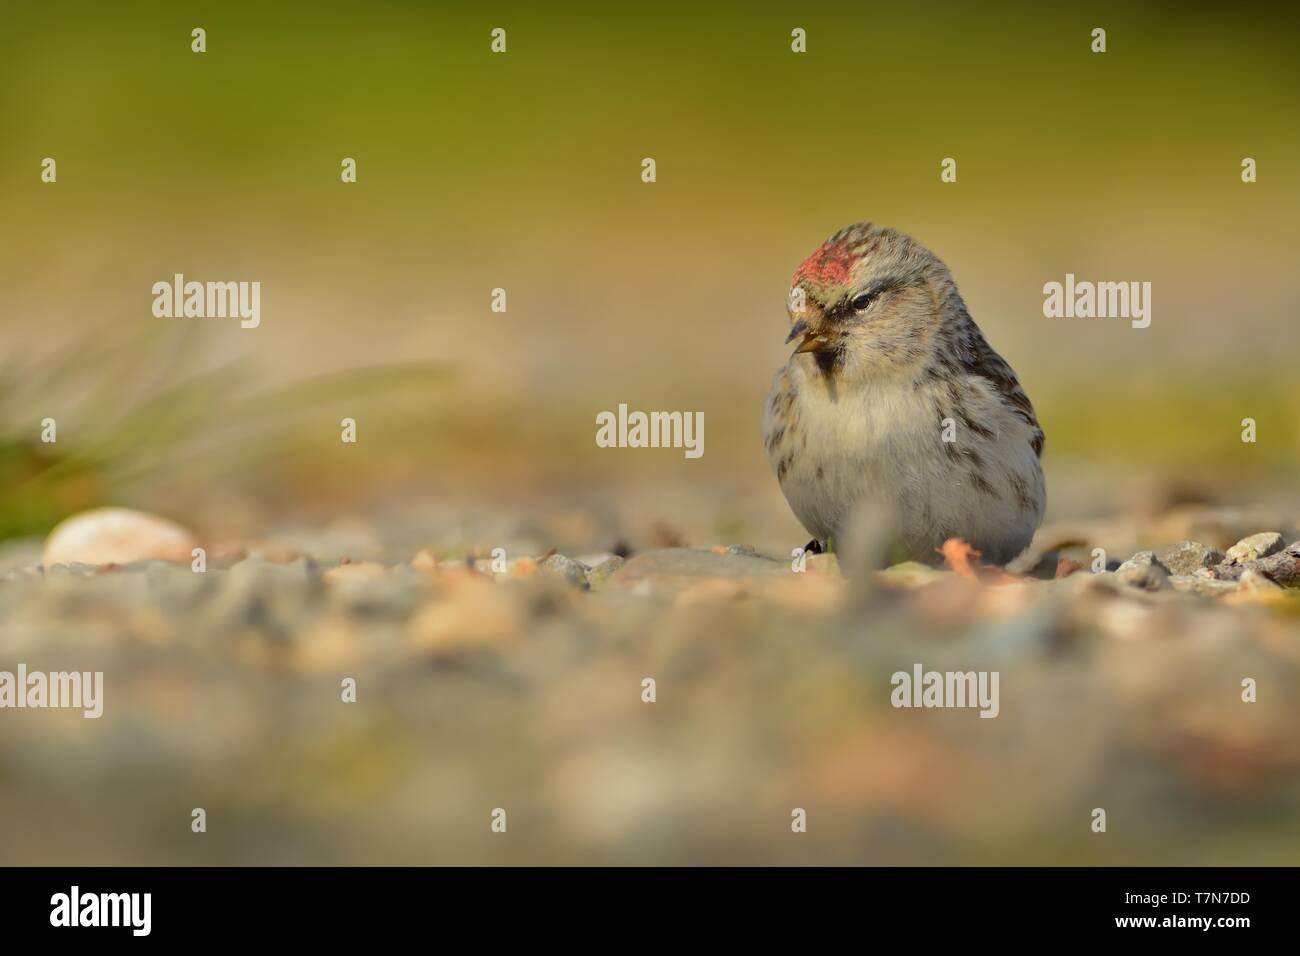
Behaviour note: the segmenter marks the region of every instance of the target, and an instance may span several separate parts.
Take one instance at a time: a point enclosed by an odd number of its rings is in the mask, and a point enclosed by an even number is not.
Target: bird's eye
[[[864,292],[855,296],[850,300],[850,304],[853,309],[858,312],[865,311],[869,306],[873,300],[873,296],[869,293]]]

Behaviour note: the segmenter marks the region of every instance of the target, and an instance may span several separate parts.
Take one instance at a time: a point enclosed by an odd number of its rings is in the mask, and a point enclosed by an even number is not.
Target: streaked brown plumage
[[[995,563],[1007,562],[1026,546],[1041,520],[1046,493],[1040,463],[1044,437],[1029,399],[1009,365],[986,341],[967,310],[947,267],[909,235],[861,222],[836,233],[797,268],[790,293],[791,340],[799,340],[795,352],[778,373],[764,409],[765,447],[792,510],[816,539],[842,538],[854,509],[865,501],[887,513],[907,556],[928,561],[947,537],[961,537]]]

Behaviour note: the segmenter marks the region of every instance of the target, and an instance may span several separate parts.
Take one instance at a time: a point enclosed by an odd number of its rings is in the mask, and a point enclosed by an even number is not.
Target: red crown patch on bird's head
[[[859,258],[848,242],[831,240],[821,246],[799,266],[794,275],[794,282],[807,281],[823,285],[842,284],[849,282],[852,269]]]

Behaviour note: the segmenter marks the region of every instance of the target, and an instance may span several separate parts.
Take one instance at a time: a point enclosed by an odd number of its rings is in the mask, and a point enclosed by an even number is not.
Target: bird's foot
[[[996,584],[1017,582],[1022,580],[1014,575],[1009,574],[999,567],[981,564],[981,553],[960,538],[952,537],[945,540],[941,548],[936,549],[942,556],[944,561],[956,575],[970,581]]]
[[[960,538],[952,537],[945,540],[941,548],[937,549],[953,572],[959,576],[968,580],[977,581],[978,575],[970,563],[973,558],[977,567],[981,553],[972,547]]]

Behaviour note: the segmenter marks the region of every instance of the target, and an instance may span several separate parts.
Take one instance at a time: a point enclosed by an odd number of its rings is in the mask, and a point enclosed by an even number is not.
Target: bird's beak
[[[819,331],[811,329],[805,321],[801,319],[795,322],[786,340],[787,344],[802,336],[802,338],[794,354],[821,351],[827,349],[828,343]]]

